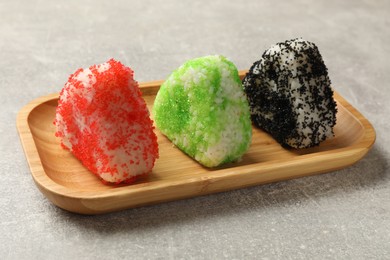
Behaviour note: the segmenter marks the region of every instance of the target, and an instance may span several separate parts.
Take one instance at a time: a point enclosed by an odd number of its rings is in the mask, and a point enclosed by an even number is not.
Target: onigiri
[[[172,73],[162,85],[155,99],[153,111],[154,119],[158,129],[179,148],[191,157],[206,167],[214,167],[225,163],[239,160],[248,149],[251,143],[252,133],[248,102],[243,91],[237,69],[233,63],[223,56],[216,55],[198,58],[188,61]]]
[[[317,47],[314,43],[300,39],[294,39],[276,44],[264,52],[261,58],[253,64],[243,81],[243,86],[249,102],[251,117],[254,124],[268,132],[283,146],[297,148],[305,148],[315,146],[334,135],[333,128],[336,123],[336,114],[337,110],[327,68]]]
[[[132,183],[140,176],[145,175],[151,171],[158,156],[158,149],[157,138],[154,132],[153,122],[150,118],[149,112],[137,83],[133,77],[133,71],[119,62],[112,59],[107,62],[99,65],[94,65],[86,69],[79,69],[71,75],[61,92],[55,117],[56,136],[60,138],[61,144],[64,148],[72,152],[82,163],[88,169],[106,183]]]

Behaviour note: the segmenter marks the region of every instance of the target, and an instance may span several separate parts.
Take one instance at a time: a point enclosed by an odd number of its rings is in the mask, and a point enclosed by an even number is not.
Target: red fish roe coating
[[[100,65],[94,65],[87,69],[79,69],[71,75],[61,92],[56,114],[55,124],[57,129],[56,136],[61,138],[61,145],[72,152],[89,170],[101,178],[104,183],[130,183],[135,181],[139,176],[147,174],[151,171],[158,156],[158,149],[157,138],[154,132],[153,122],[150,118],[150,115],[137,83],[133,78],[133,70],[112,59]]]

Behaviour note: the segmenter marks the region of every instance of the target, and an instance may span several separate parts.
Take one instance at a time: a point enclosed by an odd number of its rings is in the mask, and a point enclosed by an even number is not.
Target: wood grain
[[[57,206],[69,211],[84,214],[100,214],[135,207],[218,192],[250,186],[327,172],[348,166],[360,160],[368,151],[375,141],[375,132],[369,121],[365,118],[343,98],[335,92],[338,109],[337,122],[335,129],[335,137],[324,142],[318,147],[298,150],[282,148],[274,139],[260,129],[253,128],[253,140],[249,151],[245,154],[240,162],[227,164],[221,167],[209,169],[202,166],[184,154],[157,130],[160,155],[151,174],[131,185],[110,186],[102,184],[98,178],[87,170],[71,153],[61,148],[59,141],[54,135],[55,129],[53,122],[59,94],[53,94],[39,98],[31,102],[21,109],[17,117],[17,128],[33,178],[37,186],[44,195]],[[154,98],[160,86],[163,81],[140,83],[141,90],[150,110],[152,109]],[[240,71],[240,77],[244,76],[247,71]]]

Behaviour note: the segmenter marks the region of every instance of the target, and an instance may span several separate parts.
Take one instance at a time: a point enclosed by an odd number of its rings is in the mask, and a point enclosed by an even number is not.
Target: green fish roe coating
[[[224,57],[215,55],[203,57],[188,61],[172,73],[162,85],[156,97],[153,110],[154,118],[157,128],[173,142],[180,149],[203,165],[209,167],[214,167],[225,163],[239,160],[248,149],[251,143],[252,131],[248,101],[244,93],[237,69],[233,63]]]

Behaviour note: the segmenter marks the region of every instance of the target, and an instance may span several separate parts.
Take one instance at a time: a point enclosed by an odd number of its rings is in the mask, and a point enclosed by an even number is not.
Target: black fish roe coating
[[[316,45],[301,39],[292,39],[275,45],[281,49],[271,49],[264,52],[261,59],[253,64],[248,73],[243,80],[243,86],[250,105],[252,122],[257,126],[268,132],[280,143],[284,146],[290,146],[287,142],[290,138],[295,140],[294,147],[299,148],[315,146],[326,139],[324,132],[327,126],[333,128],[336,122],[336,104],[334,100],[327,69]],[[303,121],[298,122],[298,108],[318,111],[319,120],[314,120],[310,114],[305,112]],[[305,136],[297,130],[306,128],[310,128],[309,134]],[[298,80],[299,88],[292,88],[291,79]],[[310,138],[310,144],[304,144],[302,140]],[[303,99],[303,103],[296,99],[297,95]],[[294,106],[294,100],[299,104]]]

